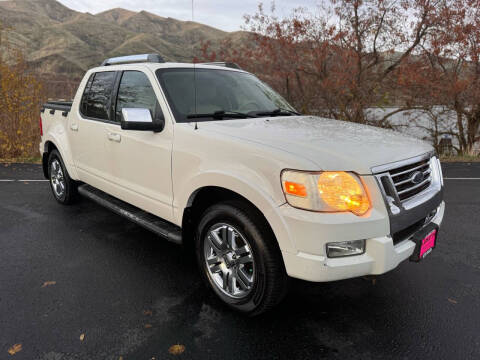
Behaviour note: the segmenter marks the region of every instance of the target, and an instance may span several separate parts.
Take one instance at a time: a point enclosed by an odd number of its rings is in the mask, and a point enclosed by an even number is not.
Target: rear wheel
[[[272,232],[262,217],[254,213],[258,211],[242,201],[229,201],[211,206],[205,211],[198,225],[196,236],[196,246],[198,262],[204,279],[220,299],[233,308],[249,315],[257,315],[270,309],[282,300],[286,292],[288,279],[286,274],[278,245]]]
[[[75,181],[71,179],[68,173],[61,157],[57,150],[53,150],[49,155],[48,164],[48,172],[51,190],[56,200],[60,203],[66,205],[73,203],[76,199],[77,191],[77,185]]]

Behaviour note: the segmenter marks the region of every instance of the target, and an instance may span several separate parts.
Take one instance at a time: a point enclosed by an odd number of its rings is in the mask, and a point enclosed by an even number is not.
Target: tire
[[[57,150],[53,150],[49,155],[48,162],[48,176],[51,189],[55,199],[60,203],[64,205],[68,205],[74,203],[77,198],[77,183],[71,179],[60,155]]]
[[[195,238],[197,259],[203,279],[221,300],[234,309],[250,316],[258,315],[270,309],[281,302],[287,291],[288,285],[288,277],[286,273],[278,244],[270,228],[259,211],[243,201],[227,201],[212,206],[204,212],[198,224]],[[231,241],[232,236],[235,240]]]

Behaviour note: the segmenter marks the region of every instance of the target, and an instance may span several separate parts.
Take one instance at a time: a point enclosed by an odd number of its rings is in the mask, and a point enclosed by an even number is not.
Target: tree
[[[246,17],[246,25],[254,42],[234,49],[225,44],[216,52],[212,52],[207,44],[203,50],[204,57],[211,60],[219,54],[225,59],[237,62],[249,70],[262,69],[257,73],[267,80],[301,111],[361,123],[371,123],[374,119],[368,119],[368,108],[382,106],[396,106],[395,110],[384,115],[382,119],[374,121],[388,127],[388,118],[397,112],[412,108],[415,104],[407,103],[402,96],[402,88],[397,79],[410,58],[419,51],[420,46],[429,33],[435,31],[442,24],[441,20],[448,12],[447,1],[413,0],[333,0],[319,9],[319,16],[300,9],[295,10],[289,17],[280,19],[275,16],[274,5],[267,14],[261,4],[256,15]]]
[[[35,75],[29,70],[24,57],[20,51],[12,49],[8,44],[5,37],[6,31],[2,29],[0,23],[0,47],[3,50],[0,59],[0,159],[12,159],[36,157],[38,153],[39,134],[38,125],[40,111],[40,105],[43,99],[42,92],[42,86]]]
[[[432,75],[424,86],[435,90],[430,92],[433,99],[439,104],[443,104],[456,113],[456,130],[453,135],[457,137],[459,145],[458,152],[464,154],[472,154],[476,143],[480,140],[479,132],[480,128],[480,24],[478,20],[480,16],[480,0],[461,0],[449,2],[449,16],[442,17],[442,26],[435,32],[431,33],[422,48],[426,63],[429,67],[428,71]]]

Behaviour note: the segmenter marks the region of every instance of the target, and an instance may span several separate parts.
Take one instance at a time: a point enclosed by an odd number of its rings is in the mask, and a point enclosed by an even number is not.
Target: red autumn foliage
[[[273,4],[270,12],[266,12],[261,4],[256,14],[245,17],[245,26],[250,32],[250,41],[245,41],[240,45],[227,42],[214,49],[210,43],[203,44],[201,60],[212,61],[224,60],[236,62],[245,69],[258,75],[272,85],[302,112],[326,116],[361,123],[374,123],[381,126],[390,126],[389,120],[392,115],[405,110],[418,109],[432,110],[432,106],[445,105],[458,115],[457,135],[460,144],[459,151],[463,153],[471,150],[478,137],[480,123],[480,66],[479,19],[480,0],[445,0],[441,1],[423,0],[334,0],[324,5],[314,14],[302,9],[296,9],[289,17],[277,18]],[[394,110],[385,112],[382,119],[372,119],[367,109],[392,106]]]

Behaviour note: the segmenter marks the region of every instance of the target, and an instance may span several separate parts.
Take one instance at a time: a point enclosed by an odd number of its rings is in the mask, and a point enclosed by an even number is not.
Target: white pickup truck
[[[220,298],[233,308],[250,315],[262,313],[277,304],[286,292],[289,276],[318,283],[387,272],[406,259],[419,262],[436,246],[438,229],[444,216],[443,181],[440,163],[430,144],[394,132],[373,127],[299,114],[277,93],[253,75],[229,63],[189,64],[164,62],[159,55],[149,54],[108,59],[102,65],[87,72],[72,102],[49,102],[43,105],[41,117],[43,168],[56,200],[63,204],[71,204],[79,193],[173,242],[193,245],[202,276]]]

